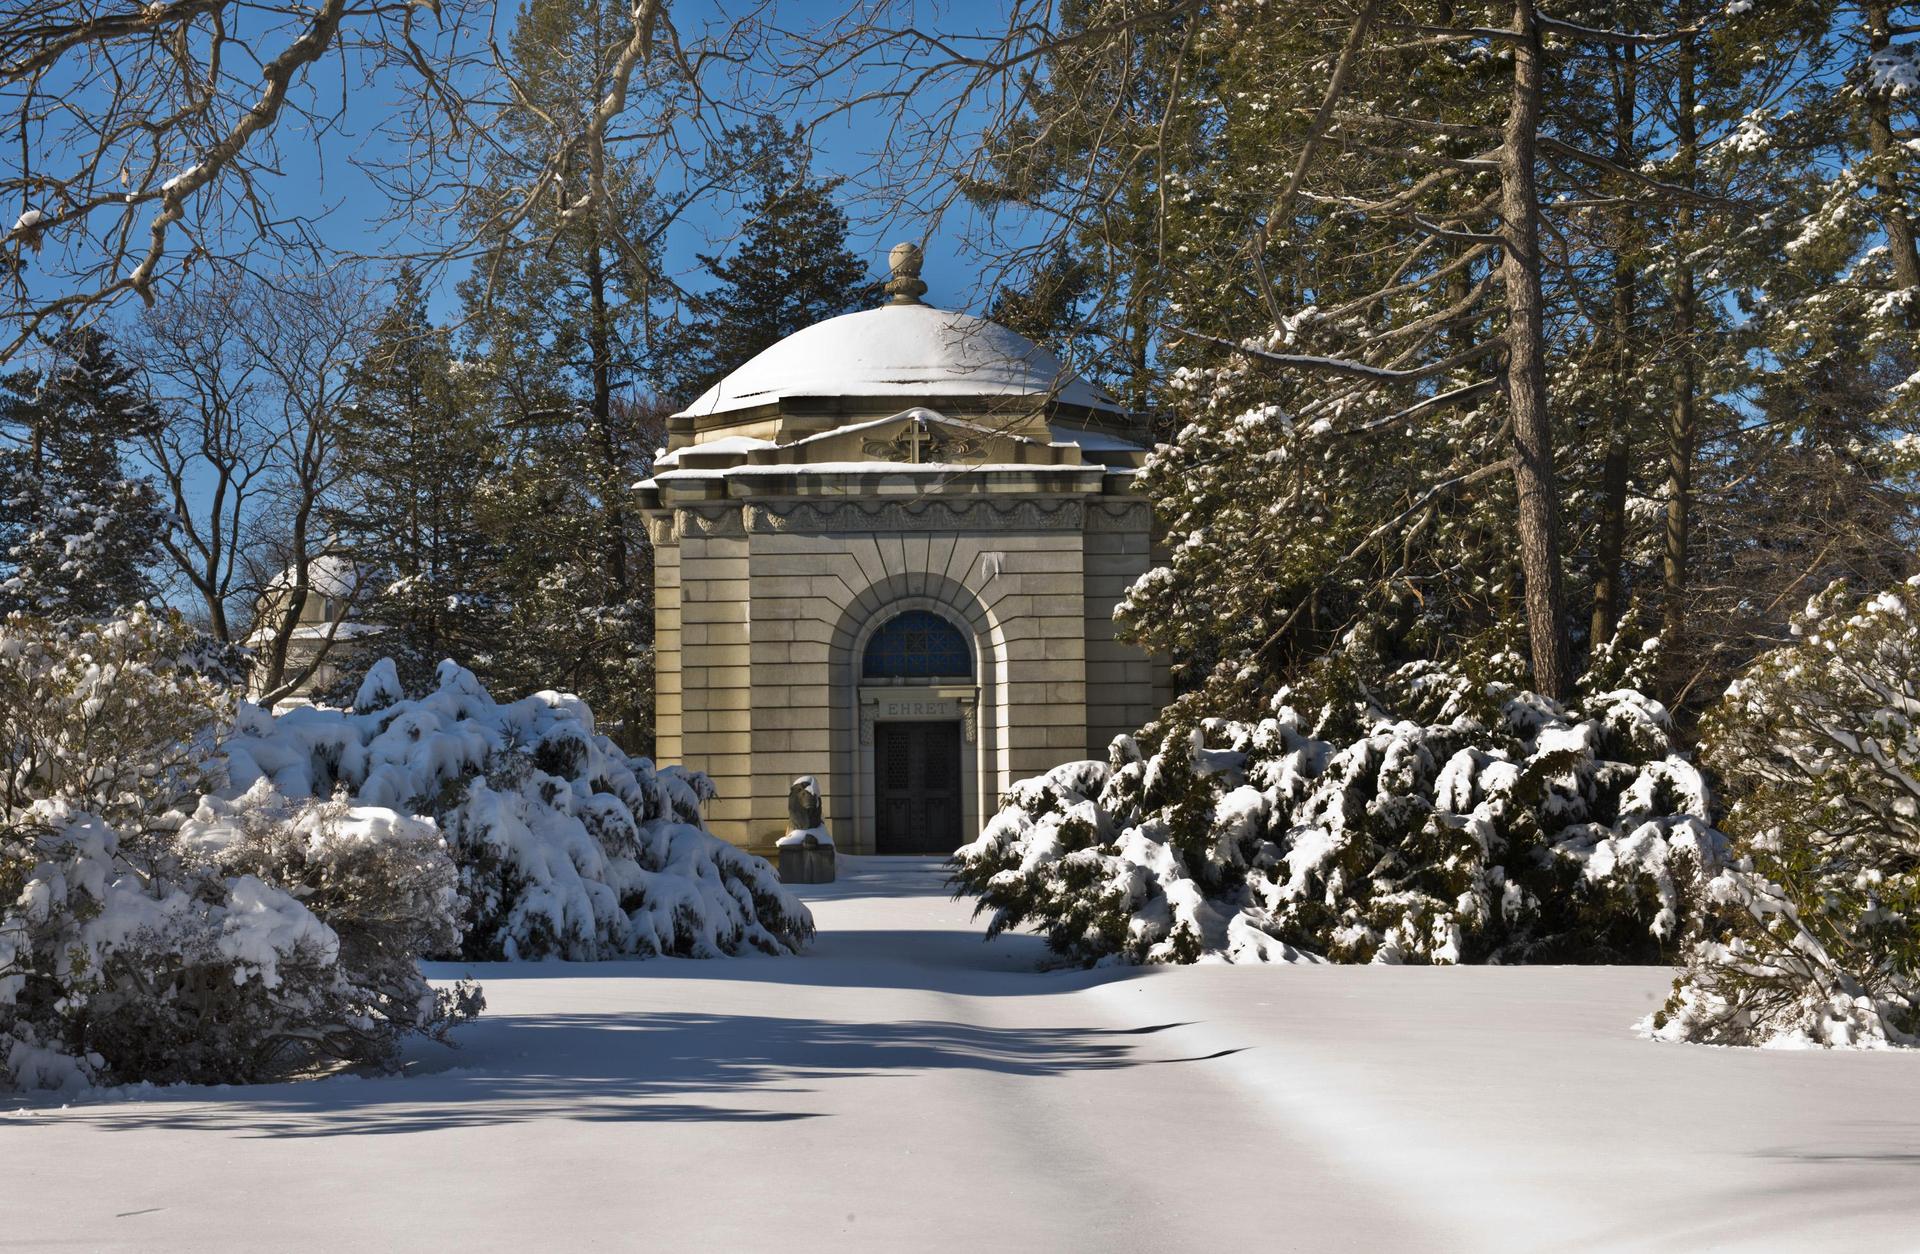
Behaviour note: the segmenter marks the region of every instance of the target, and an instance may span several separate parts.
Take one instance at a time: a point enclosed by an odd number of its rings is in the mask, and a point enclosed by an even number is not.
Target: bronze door
[[[875,724],[875,770],[877,810],[876,851],[881,854],[950,854],[961,842],[961,735],[958,721],[938,722],[887,722]]]

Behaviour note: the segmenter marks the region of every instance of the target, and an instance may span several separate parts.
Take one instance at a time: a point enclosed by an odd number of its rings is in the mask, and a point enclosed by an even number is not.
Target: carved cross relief
[[[983,439],[930,423],[917,416],[907,422],[893,438],[866,440],[862,447],[863,455],[882,460],[914,464],[968,462],[982,461],[986,455],[986,444]]]

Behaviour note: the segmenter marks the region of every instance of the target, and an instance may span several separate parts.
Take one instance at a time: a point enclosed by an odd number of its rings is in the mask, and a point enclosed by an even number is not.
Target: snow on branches
[[[432,818],[450,845],[467,901],[462,957],[598,959],[626,955],[720,956],[745,952],[796,953],[813,933],[811,915],[779,882],[770,864],[709,834],[700,826],[699,805],[711,788],[704,776],[629,756],[596,730],[591,711],[579,698],[547,690],[505,706],[495,702],[469,671],[443,661],[435,690],[418,700],[397,699],[400,688],[390,661],[371,669],[351,710],[308,707],[277,716],[246,706],[226,750],[231,789],[265,788],[292,798],[342,797],[357,806],[382,807]]]
[[[1729,692],[1707,722],[1708,761],[1725,774],[1732,802],[1726,822],[1739,858],[1714,880],[1709,891],[1727,907],[1727,931],[1696,946],[1671,999],[1645,1026],[1658,1038],[1749,1045],[1879,1046],[1920,1044],[1920,726],[1920,578],[1856,604],[1840,582],[1815,598],[1795,624],[1799,641],[1762,658]]]
[[[530,958],[797,951],[813,933],[812,918],[767,866],[700,828],[705,778],[627,756],[597,731],[582,701],[552,691],[500,706],[467,671],[446,662],[428,696],[405,700],[391,662],[374,666],[350,710],[304,708],[279,716],[233,699],[233,678],[180,618],[138,607],[121,620],[55,625],[17,615],[0,622],[0,1086],[64,1087],[137,1081],[242,1082],[276,1078],[339,1063],[390,1066],[409,1034],[440,1039],[483,1006],[470,982],[436,989],[420,971],[422,957]]]
[[[177,618],[137,607],[123,619],[61,627],[12,615],[0,632],[0,1086],[65,1087],[138,1080],[215,1082],[268,1079],[336,1061],[388,1065],[404,1037],[415,1032],[437,1037],[481,1008],[471,984],[437,991],[419,974],[419,955],[458,942],[456,871],[436,830],[401,816],[251,794],[225,805],[224,831],[207,824],[210,801],[188,816],[194,797],[219,782],[217,731],[231,714],[230,679],[211,665],[196,636]]]
[[[1427,724],[1395,717],[1373,703],[1327,706],[1316,716],[1301,712],[1283,690],[1271,716],[1252,723],[1215,720],[1166,730],[1150,754],[1126,736],[1115,739],[1108,764],[1077,762],[1016,786],[980,838],[955,854],[955,883],[991,913],[990,932],[1032,925],[1064,959],[1082,964],[1333,959],[1342,962],[1652,961],[1678,949],[1701,931],[1704,884],[1724,859],[1725,840],[1709,823],[1709,795],[1700,774],[1679,752],[1662,706],[1630,690],[1595,696],[1577,710],[1510,689],[1490,719],[1475,718],[1450,698]]]

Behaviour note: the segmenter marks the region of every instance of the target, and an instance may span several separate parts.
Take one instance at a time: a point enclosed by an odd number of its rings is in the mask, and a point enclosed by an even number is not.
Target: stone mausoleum
[[[1051,353],[999,324],[924,304],[918,248],[895,247],[886,305],[813,324],[765,350],[669,420],[667,450],[637,490],[657,556],[657,757],[707,772],[719,790],[707,816],[715,833],[764,852],[787,830],[789,785],[800,775],[818,779],[826,825],[843,853],[939,853],[973,838],[1009,784],[1069,760],[1104,756],[1110,738],[1148,721],[1165,698],[1165,668],[1114,637],[1112,608],[1150,563],[1151,515],[1132,485],[1147,448],[1143,422],[1100,389],[1066,371]]]

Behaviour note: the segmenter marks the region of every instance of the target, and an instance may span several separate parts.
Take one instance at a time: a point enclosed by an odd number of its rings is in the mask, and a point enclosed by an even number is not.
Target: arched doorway
[[[970,631],[930,607],[895,607],[879,616],[865,638],[859,661],[862,775],[868,786],[873,851],[882,854],[947,854],[963,842],[977,776],[974,753],[978,693],[974,643]]]

